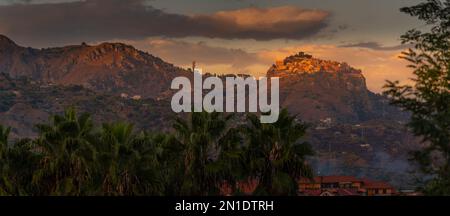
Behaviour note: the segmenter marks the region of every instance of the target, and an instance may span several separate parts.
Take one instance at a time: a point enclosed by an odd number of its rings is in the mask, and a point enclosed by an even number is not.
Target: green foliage
[[[239,120],[233,115],[203,112],[190,114],[188,118],[175,120],[172,133],[158,133],[136,132],[130,123],[106,123],[96,128],[89,114],[79,114],[72,108],[65,111],[63,115],[55,115],[51,117],[49,123],[37,125],[38,137],[33,139],[23,139],[8,146],[8,136],[11,129],[0,126],[0,195],[67,195],[74,196],[95,195],[118,196],[149,195],[218,195],[224,184],[229,184],[236,195],[240,190],[237,183],[250,179],[257,179],[258,187],[256,194],[296,194],[296,180],[303,176],[311,176],[311,172],[305,161],[305,156],[313,154],[308,144],[296,142],[305,135],[306,126],[295,121],[295,117],[289,116],[286,110],[281,111],[279,122],[272,124],[261,124],[255,115],[248,116],[249,121],[238,125]]]
[[[410,7],[403,8],[400,10],[425,22],[426,31],[412,29],[402,36],[402,42],[413,46],[409,51],[405,52],[403,58],[410,62],[409,67],[414,70],[414,86],[406,85],[401,85],[397,82],[387,82],[385,94],[389,96],[392,103],[412,113],[409,126],[417,136],[422,137],[426,147],[414,153],[414,159],[420,166],[423,172],[434,177],[424,189],[427,194],[441,194],[450,195],[450,106],[450,0],[427,0],[426,2]]]
[[[224,180],[228,180],[233,178],[233,159],[239,156],[238,147],[235,139],[237,131],[233,129],[230,125],[233,115],[226,116],[219,113],[212,113],[202,112],[198,113],[194,112],[190,116],[188,121],[178,118],[173,126],[176,132],[176,139],[181,147],[181,159],[178,167],[181,167],[183,175],[181,176],[183,180],[180,190],[182,195],[200,195],[217,194],[220,184]],[[233,153],[238,156],[233,157]]]
[[[256,178],[260,182],[258,190],[259,194],[294,195],[297,190],[297,185],[296,181],[301,177],[312,177],[312,171],[306,162],[306,157],[314,154],[309,144],[299,141],[305,134],[307,126],[297,121],[295,116],[289,116],[287,110],[282,110],[276,123],[272,124],[261,124],[256,115],[248,115],[249,123],[245,129],[248,141],[248,145],[244,147],[244,151],[246,167],[252,178]]]

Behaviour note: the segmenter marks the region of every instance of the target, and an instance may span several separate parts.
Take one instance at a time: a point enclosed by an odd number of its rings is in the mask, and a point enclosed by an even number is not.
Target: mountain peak
[[[285,58],[284,60],[278,61],[274,64],[270,70],[272,73],[280,75],[287,74],[315,73],[320,72],[337,73],[341,72],[346,73],[356,73],[360,75],[361,71],[351,67],[346,63],[339,62],[315,58],[311,55],[307,54],[303,52],[298,53]]]

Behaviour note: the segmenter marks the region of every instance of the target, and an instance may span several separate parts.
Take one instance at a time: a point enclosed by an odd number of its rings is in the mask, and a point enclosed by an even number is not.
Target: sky
[[[318,58],[346,62],[354,67],[363,71],[369,89],[380,93],[386,80],[398,80],[406,84],[411,76],[411,71],[406,66],[406,62],[398,57],[406,47],[400,44],[400,35],[412,28],[421,28],[425,26],[414,18],[400,12],[398,8],[418,4],[421,0],[82,0],[0,0],[0,33],[9,37],[20,45],[41,48],[86,43],[95,44],[107,41],[127,43],[181,67],[188,67],[194,59],[204,71],[215,73],[244,73],[256,76],[264,76],[270,66],[276,61],[301,51],[307,52]]]

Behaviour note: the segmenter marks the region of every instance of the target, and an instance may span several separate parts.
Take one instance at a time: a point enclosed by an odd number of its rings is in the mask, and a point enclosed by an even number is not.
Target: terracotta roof
[[[320,196],[323,191],[319,189],[320,190],[305,190],[301,192],[301,195],[310,196]]]
[[[363,184],[365,185],[362,187],[369,189],[393,189],[393,187],[389,184],[386,182],[378,181],[364,180]]]
[[[334,195],[341,196],[356,196],[361,195],[358,191],[357,189],[326,189],[324,190],[316,189],[314,190],[304,190],[300,192],[301,195],[310,196],[320,196],[322,193],[327,192],[328,192]]]
[[[362,180],[357,178],[353,176],[316,176],[318,177],[314,177],[312,181],[309,179],[308,178],[304,178],[300,179],[299,183],[330,183],[349,182],[363,182]]]

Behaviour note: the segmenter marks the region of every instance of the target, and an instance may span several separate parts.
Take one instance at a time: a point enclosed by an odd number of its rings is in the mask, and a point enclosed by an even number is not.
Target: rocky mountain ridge
[[[139,95],[144,98],[156,98],[168,89],[173,78],[177,76],[191,76],[188,71],[165,62],[159,58],[144,52],[138,50],[131,46],[120,43],[104,43],[92,46],[85,44],[54,48],[39,49],[20,47],[8,38],[0,35],[0,72],[6,73],[13,78],[26,77],[42,84],[71,85],[81,85],[87,88],[100,92],[113,92],[117,94],[124,93],[131,95]]]

